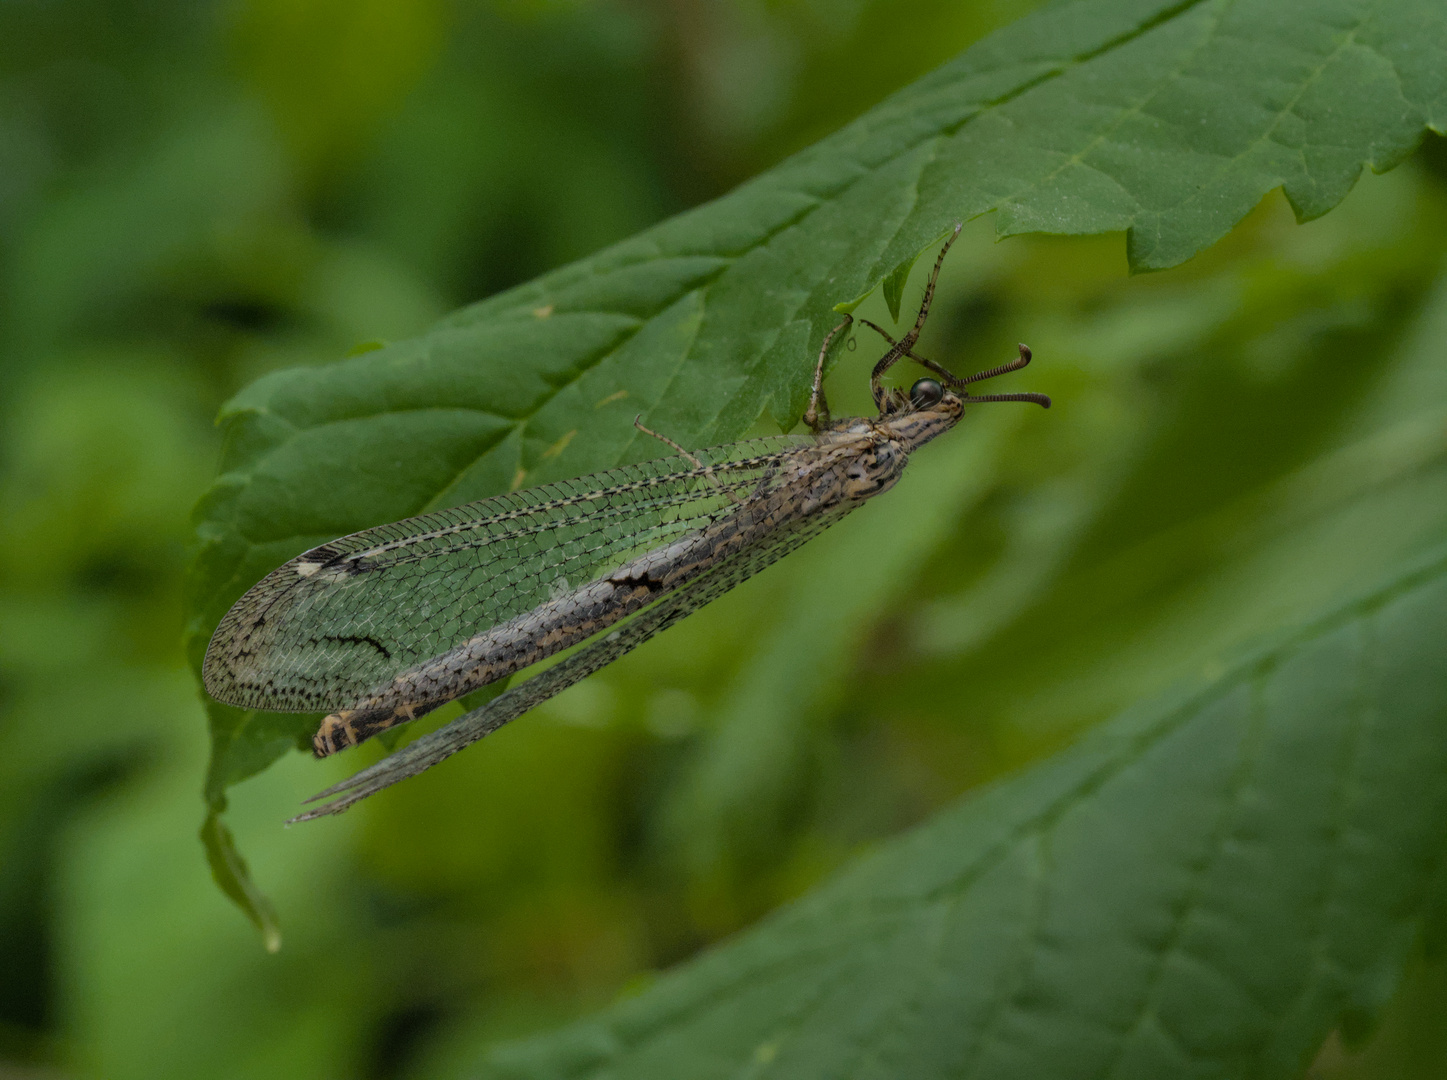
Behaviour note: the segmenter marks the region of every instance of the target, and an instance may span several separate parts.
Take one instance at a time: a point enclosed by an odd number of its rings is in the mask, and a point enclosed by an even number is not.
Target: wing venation
[[[485,630],[503,624],[641,554],[708,527],[771,484],[790,455],[815,442],[810,436],[786,436],[748,441],[697,452],[699,467],[679,456],[645,462],[390,523],[327,542],[292,559],[255,585],[225,616],[209,644],[202,674],[209,694],[231,705],[280,711],[333,711],[360,701],[398,673],[443,653]]]

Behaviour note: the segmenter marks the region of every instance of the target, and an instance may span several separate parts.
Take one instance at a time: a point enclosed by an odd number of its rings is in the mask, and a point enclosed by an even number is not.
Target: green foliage
[[[1447,673],[1447,548],[1424,564],[1237,665],[1204,688],[1127,711],[1063,754],[940,815],[743,936],[653,985],[646,993],[564,1033],[496,1053],[490,1076],[878,1076],[918,1077],[1297,1076],[1338,1017],[1359,1028],[1370,1023],[1396,986],[1423,918],[1423,897],[1441,874],[1447,811],[1447,759],[1442,692]]]
[[[818,1070],[845,1053],[854,1072],[975,1060],[979,1073],[1049,1072],[1061,1033],[1118,1073],[1310,1075],[1314,1080],[1427,1080],[1447,1063],[1438,1020],[1447,1003],[1441,912],[1423,881],[1442,856],[1440,604],[1426,604],[1447,541],[1447,140],[1384,175],[1423,127],[1441,128],[1442,17],[1432,4],[1054,4],[949,61],[994,26],[1028,12],[1031,0],[612,4],[95,1],[0,8],[0,1061],[19,1070],[144,1079]],[[310,540],[444,503],[654,452],[630,441],[632,415],[689,442],[722,439],[801,409],[817,341],[843,303],[881,323],[911,315],[936,236],[966,215],[921,350],[956,371],[1012,356],[1020,339],[1038,362],[1003,388],[1050,393],[1057,408],[978,410],[844,525],[473,750],[334,819],[281,830],[302,799],[381,753],[371,744],[328,763],[287,752],[310,732],[298,716],[205,714],[178,644],[187,510],[223,463],[204,501],[187,611],[191,658],[229,598]],[[828,389],[837,414],[868,409],[872,339],[841,352]],[[276,941],[270,903],[287,930],[268,954],[207,868]],[[1193,1055],[1182,1065],[1138,1066],[1171,1035]],[[1231,712],[1244,687],[1261,692],[1258,712]],[[198,844],[198,776],[211,806]]]
[[[1445,30],[1429,7],[1403,3],[1364,11],[1344,30],[1329,9],[1097,4],[1044,11],[999,32],[840,131],[720,199],[589,258],[461,311],[424,336],[322,367],[279,372],[255,383],[226,406],[227,446],[220,478],[197,510],[202,545],[192,583],[191,656],[196,665],[220,614],[266,570],[315,543],[377,523],[597,469],[653,453],[630,422],[635,414],[689,446],[737,438],[766,408],[786,430],[802,411],[815,347],[833,321],[835,304],[885,279],[892,314],[915,256],[953,220],[996,211],[996,234],[1126,232],[1133,267],[1173,266],[1219,238],[1270,189],[1281,185],[1301,220],[1321,215],[1344,196],[1365,163],[1382,170],[1398,162],[1447,105],[1422,38]],[[266,719],[211,703],[214,758],[206,790],[211,801],[305,739],[317,718]]]

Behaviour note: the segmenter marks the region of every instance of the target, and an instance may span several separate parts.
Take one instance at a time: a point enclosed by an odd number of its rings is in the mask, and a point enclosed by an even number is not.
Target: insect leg
[[[901,357],[908,354],[919,337],[931,306],[938,277],[944,258],[962,230],[962,223],[957,222],[952,233],[946,240],[937,257],[925,290],[915,324],[876,364],[871,375],[871,392],[877,407],[883,412],[887,399],[887,394],[880,381],[884,373]]]
[[[816,434],[829,425],[831,421],[830,412],[825,395],[823,384],[824,367],[831,344],[838,333],[851,325],[853,320],[851,314],[845,314],[844,320],[829,331],[822,343],[813,379],[811,396],[809,405],[803,416],[803,422]]]
[[[313,752],[316,757],[321,758],[358,744],[389,728],[415,719],[446,703],[445,701],[409,703],[389,708],[341,710],[326,717],[313,737]]]
[[[719,483],[712,466],[706,466],[698,457],[686,450],[673,440],[642,425],[641,413],[634,419],[634,426],[639,430],[657,439],[672,448],[688,460],[708,479],[736,504],[742,505],[744,501],[734,492],[724,487]]]
[[[697,469],[705,469],[702,461],[673,440],[641,424],[641,413],[635,417],[634,426],[640,431],[662,442],[690,461]]]
[[[952,388],[959,388],[973,381],[978,381],[979,378],[961,379],[936,362],[920,356],[911,351],[906,351],[904,355],[937,374]],[[885,339],[892,346],[898,344],[893,337],[880,327],[869,320],[861,318],[861,322],[872,329]],[[1005,370],[1015,370],[1011,367],[1007,369],[1003,368],[994,373],[1001,373]]]

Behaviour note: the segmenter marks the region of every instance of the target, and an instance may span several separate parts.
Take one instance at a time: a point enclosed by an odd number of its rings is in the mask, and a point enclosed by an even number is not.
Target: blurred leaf
[[[447,49],[381,133],[359,173],[340,195],[340,211],[396,259],[415,269],[452,299],[449,307],[500,291],[632,235],[663,218],[674,205],[672,167],[684,164],[670,143],[680,137],[690,157],[710,142],[697,131],[675,132],[666,115],[680,106],[680,96],[658,92],[653,21],[660,13],[651,5],[586,4],[534,5],[468,3],[448,5]]]
[[[1159,1078],[1210,1075],[1296,1076],[1340,1018],[1370,1019],[1394,992],[1423,918],[1426,893],[1442,861],[1447,809],[1447,550],[1245,660],[1211,684],[1124,713],[1065,753],[948,811],[751,932],[590,1022],[494,1053],[490,1076],[909,1076],[1072,1077],[1088,1073]]]
[[[791,0],[766,7],[770,17],[792,24],[793,47],[800,53],[784,76],[793,79],[786,115],[762,137],[763,146],[718,163],[740,179],[823,137],[917,77],[948,61],[964,45],[1044,5],[1038,0],[994,0],[987,4],[961,4],[943,0],[866,0],[862,3],[817,3],[810,0]],[[723,106],[742,63],[715,64],[713,97]],[[735,33],[724,38],[738,53],[752,48],[754,66],[769,52]],[[727,141],[722,149],[735,149]]]
[[[1333,1034],[1317,1056],[1305,1080],[1429,1080],[1447,1074],[1447,1026],[1440,1021],[1447,1012],[1447,961],[1418,958],[1408,971],[1400,991],[1365,1045],[1350,1045],[1344,1034]]]
[[[1402,0],[1343,13],[1335,6],[1266,0],[1230,7],[1094,1],[1042,11],[1000,31],[834,135],[725,197],[578,263],[457,313],[427,335],[322,368],[286,371],[261,379],[229,403],[223,473],[197,510],[201,540],[189,603],[191,659],[197,666],[212,626],[244,589],[291,554],[355,529],[654,453],[630,423],[637,412],[688,446],[736,438],[766,409],[785,427],[802,411],[816,343],[836,318],[831,306],[894,273],[954,220],[997,210],[997,233],[1126,231],[1133,267],[1172,266],[1221,236],[1269,190],[1282,185],[1301,219],[1320,215],[1345,195],[1365,162],[1381,170],[1401,160],[1427,125],[1442,126],[1447,95],[1441,76],[1447,17],[1433,4]],[[308,718],[255,719],[212,704],[216,748],[209,794],[266,766],[312,726]]]
[[[432,0],[250,0],[236,13],[235,44],[242,71],[262,93],[304,173],[347,163],[400,101],[434,59],[444,33],[443,5]]]
[[[185,825],[195,808],[195,774],[204,764],[205,744],[195,737],[198,711],[188,672],[180,671],[169,694],[147,700],[153,725],[171,731],[173,739],[141,779],[72,813],[56,858],[56,923],[64,985],[67,1073],[119,1080],[274,1080],[278,1078],[362,1075],[378,1022],[394,1004],[396,981],[382,975],[377,923],[349,883],[351,836],[362,820],[345,820],[308,836],[276,826],[288,806],[309,792],[314,777],[299,756],[233,793],[227,816],[257,875],[266,881],[288,916],[288,946],[278,954],[263,953],[250,926],[238,919],[196,856],[196,833]]]
[[[247,104],[204,101],[194,104],[194,112],[161,134],[149,135],[145,152],[54,196],[19,238],[6,270],[7,317],[0,342],[20,364],[32,364],[73,341],[91,342],[99,329],[130,328],[139,313],[155,305],[163,288],[192,277],[198,254],[214,258],[227,237],[241,237],[264,252],[274,276],[296,272],[287,263],[305,264],[310,253],[271,242],[269,224],[283,214],[288,178],[273,137]]]

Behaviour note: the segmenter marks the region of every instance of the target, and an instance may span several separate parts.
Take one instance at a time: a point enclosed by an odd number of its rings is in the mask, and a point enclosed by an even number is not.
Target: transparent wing
[[[754,546],[702,574],[673,593],[668,594],[615,629],[600,636],[543,672],[392,754],[372,766],[307,800],[311,802],[333,799],[295,817],[292,822],[310,820],[343,811],[363,798],[431,767],[608,664],[780,558],[842,518],[855,504],[847,503],[832,511],[794,522],[767,541]]]
[[[711,524],[769,485],[789,455],[815,443],[808,435],[745,441],[696,453],[703,466],[673,456],[506,495],[366,530],[314,548],[275,570],[243,596],[221,621],[209,644],[202,671],[205,687],[214,698],[233,705],[279,711],[327,711],[349,707],[403,671],[605,573],[632,557]]]

